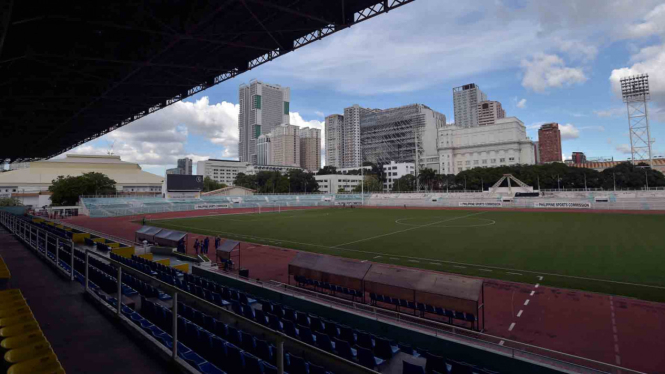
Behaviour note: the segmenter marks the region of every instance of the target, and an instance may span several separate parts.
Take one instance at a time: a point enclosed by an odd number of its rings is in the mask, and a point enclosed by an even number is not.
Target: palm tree
[[[421,185],[423,185],[427,186],[426,190],[431,190],[432,188],[432,183],[436,177],[436,173],[433,169],[429,168],[425,168],[419,171],[419,181]]]

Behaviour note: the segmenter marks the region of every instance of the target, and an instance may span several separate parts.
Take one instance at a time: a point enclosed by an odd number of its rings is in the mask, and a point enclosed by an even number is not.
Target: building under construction
[[[439,172],[439,165],[437,151],[437,129],[446,125],[446,116],[422,104],[413,104],[405,106],[383,110],[368,111],[361,114],[360,122],[361,132],[360,140],[363,162],[370,162],[378,164],[385,164],[393,161],[397,163],[411,162],[419,164],[420,168],[429,167]]]

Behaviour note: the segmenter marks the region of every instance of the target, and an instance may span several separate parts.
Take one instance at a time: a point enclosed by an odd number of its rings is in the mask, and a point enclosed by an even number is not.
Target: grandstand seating
[[[48,341],[41,330],[20,290],[16,289],[0,290],[0,342],[4,355],[4,364],[9,374],[25,374],[46,372],[53,373],[65,373]]]

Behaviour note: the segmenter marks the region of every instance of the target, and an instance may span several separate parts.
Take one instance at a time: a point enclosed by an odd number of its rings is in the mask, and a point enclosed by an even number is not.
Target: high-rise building
[[[483,101],[478,104],[478,125],[481,126],[493,125],[499,119],[505,118],[505,112],[500,102],[496,101]]]
[[[240,161],[257,164],[258,160],[256,149],[257,140],[261,135],[270,133],[275,127],[284,124],[289,124],[290,88],[264,83],[253,79],[248,85],[244,84],[239,87],[239,104],[240,108],[238,117],[239,135],[239,155]]]
[[[321,167],[321,130],[313,128],[303,127],[305,128],[300,128],[300,166],[304,169],[314,172],[318,171]]]
[[[177,168],[179,168],[183,170],[182,174],[187,175],[192,175],[192,159],[188,158],[184,158],[182,159],[178,159],[177,162]]]
[[[538,132],[538,140],[540,163],[562,162],[561,134],[560,132],[558,123],[549,123],[541,126]]]
[[[458,127],[475,127],[479,125],[478,112],[478,105],[480,102],[487,101],[487,95],[481,91],[479,87],[476,84],[473,83],[462,86],[453,88],[454,113],[455,121],[455,125]]]
[[[365,111],[361,117],[361,138],[362,160],[378,164],[384,164],[393,161],[399,163],[418,163],[418,169],[431,168],[438,172],[439,168],[439,162],[437,154],[437,132],[439,128],[446,127],[446,117],[441,113],[437,112],[422,104],[414,104],[382,110]]]
[[[293,125],[283,124],[274,128],[270,135],[270,152],[272,161],[270,165],[276,165],[300,167],[300,127]]]
[[[349,167],[357,167],[361,166],[362,159],[361,150],[361,121],[364,116],[372,112],[373,110],[361,107],[357,104],[344,109],[344,123],[342,133],[342,148],[341,163],[340,167],[346,168]]]
[[[272,165],[272,156],[271,141],[270,134],[263,134],[257,138],[257,146],[256,144],[257,152],[257,165]]]
[[[325,120],[325,132],[326,166],[330,166],[338,168],[342,168],[343,140],[344,115],[334,114],[326,117]]]
[[[571,160],[572,158],[572,163],[577,164],[582,164],[587,162],[587,159],[584,153],[582,152],[573,152],[572,155]]]
[[[456,174],[462,171],[480,167],[494,167],[520,164],[525,165],[535,164],[535,148],[533,142],[527,137],[525,125],[515,117],[508,117],[497,120],[495,125],[464,128],[456,126],[447,126],[438,130],[438,153],[441,164],[439,174]]]
[[[166,173],[167,175],[171,174],[178,175],[183,175],[184,173],[184,169],[177,167],[175,168],[166,169]]]

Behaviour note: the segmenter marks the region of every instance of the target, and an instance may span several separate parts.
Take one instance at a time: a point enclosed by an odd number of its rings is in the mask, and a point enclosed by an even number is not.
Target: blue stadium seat
[[[226,370],[232,373],[240,373],[244,365],[243,357],[239,348],[231,343],[227,342],[226,345],[226,351],[227,357],[225,370]]]
[[[267,317],[261,309],[258,309],[254,310],[254,318],[256,322],[260,324],[265,326],[269,326],[269,321]]]
[[[308,374],[307,364],[303,358],[296,356],[292,354],[286,354],[286,362],[288,363],[287,367],[290,374]]]
[[[307,327],[306,326],[298,325],[298,333],[299,337],[304,343],[312,345],[315,345],[315,338],[312,334],[311,330]]]
[[[325,369],[324,367],[315,365],[313,363],[309,362],[308,361],[308,366],[309,374],[326,374],[328,373]]]
[[[384,363],[384,360],[375,356],[370,349],[359,347],[356,347],[357,353],[358,361],[361,365],[366,367],[370,369],[373,369],[378,366]]]
[[[198,365],[198,369],[201,373],[206,374],[226,374],[225,372],[220,369],[210,362],[205,362],[202,364]]]
[[[399,351],[399,347],[391,344],[387,339],[380,338],[373,335],[373,337],[375,344],[375,355],[383,359],[387,360],[393,357]]]
[[[251,352],[254,351],[255,347],[254,337],[250,334],[243,331],[240,331],[240,336],[241,342],[240,346],[243,350]]]
[[[241,342],[240,334],[238,330],[234,327],[228,326],[227,329],[227,333],[226,340],[230,343],[239,346]]]
[[[403,368],[402,373],[405,374],[425,374],[425,368],[419,365],[413,364],[406,361],[403,361]]]
[[[294,323],[290,320],[284,320],[282,321],[283,329],[284,333],[289,336],[296,338],[298,337],[298,333]]]
[[[329,336],[324,333],[315,333],[316,341],[318,347],[323,350],[332,353],[336,352],[335,351],[335,346],[334,342],[332,342]]]
[[[277,374],[278,372],[278,368],[264,361],[262,361],[261,364],[262,364],[263,374]]]
[[[436,371],[442,373],[448,373],[448,368],[447,370],[446,364],[444,360],[441,356],[434,355],[426,351],[422,355],[426,360],[426,364],[425,368],[427,373],[432,373],[430,372]]]
[[[356,349],[352,348],[347,341],[336,338],[332,339],[335,343],[335,350],[336,354],[348,360],[352,360],[356,357],[357,353]]]
[[[260,359],[246,352],[242,352],[244,363],[244,369],[243,374],[262,374],[262,368],[260,363]]]
[[[374,349],[374,342],[370,335],[371,334],[369,334],[365,332],[358,332],[357,335],[357,344],[362,347],[370,349]]]
[[[269,362],[273,362],[273,355],[272,350],[270,346],[266,340],[255,339],[255,352],[254,350],[255,355],[265,361]]]
[[[325,331],[325,327],[319,317],[310,315],[309,317],[310,321],[310,330],[314,332]]]

